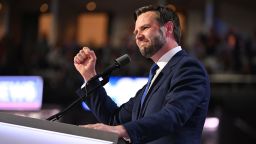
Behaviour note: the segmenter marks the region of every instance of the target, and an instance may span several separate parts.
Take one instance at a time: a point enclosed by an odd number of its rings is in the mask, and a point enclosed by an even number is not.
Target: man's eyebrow
[[[141,29],[139,30],[146,28],[146,27],[150,27],[150,24],[145,24],[141,26],[137,29]],[[136,35],[138,31],[136,28],[133,32],[133,34],[135,34]]]

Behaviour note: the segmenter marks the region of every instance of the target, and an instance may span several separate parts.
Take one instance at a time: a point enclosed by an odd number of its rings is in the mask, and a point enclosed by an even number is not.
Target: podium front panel
[[[41,144],[49,144],[53,143],[70,144],[72,143],[77,144],[116,144],[118,140],[118,136],[116,134],[102,131],[85,128],[78,127],[73,125],[56,122],[49,122],[49,121],[30,118],[19,116],[4,113],[0,112],[0,135],[1,143],[8,144],[26,144],[30,143]]]

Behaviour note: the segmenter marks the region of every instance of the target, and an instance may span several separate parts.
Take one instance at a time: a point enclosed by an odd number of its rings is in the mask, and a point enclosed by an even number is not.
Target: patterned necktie
[[[150,71],[147,84],[142,97],[141,100],[141,106],[142,106],[146,96],[149,89],[149,87],[153,78],[155,74],[157,69],[159,68],[157,64],[153,64],[150,70]]]

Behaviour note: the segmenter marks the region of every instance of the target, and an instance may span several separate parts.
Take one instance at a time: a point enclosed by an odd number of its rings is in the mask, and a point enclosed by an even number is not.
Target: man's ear
[[[166,29],[166,36],[170,37],[173,33],[174,25],[172,21],[169,21],[165,23],[164,26]]]

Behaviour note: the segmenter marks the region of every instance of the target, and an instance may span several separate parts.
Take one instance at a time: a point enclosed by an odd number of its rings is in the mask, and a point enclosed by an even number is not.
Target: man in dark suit
[[[132,143],[137,144],[147,143],[150,144],[199,144],[201,140],[201,136],[204,123],[207,113],[210,94],[209,82],[207,74],[202,65],[194,58],[190,56],[179,46],[180,38],[180,26],[177,14],[173,11],[166,7],[145,6],[137,10],[135,14],[135,20],[136,20],[134,33],[136,38],[136,42],[142,55],[147,58],[151,58],[155,64],[150,73],[151,76],[148,84],[138,91],[136,95],[127,102],[119,107],[108,97],[103,87],[101,87],[85,100],[92,111],[101,123],[89,125],[85,125],[84,127],[108,131],[116,133],[122,138],[129,139]],[[96,57],[93,51],[85,47],[74,57],[74,63],[76,68],[86,81],[96,75],[95,67]],[[88,89],[97,85],[98,81],[93,81],[87,84]]]

